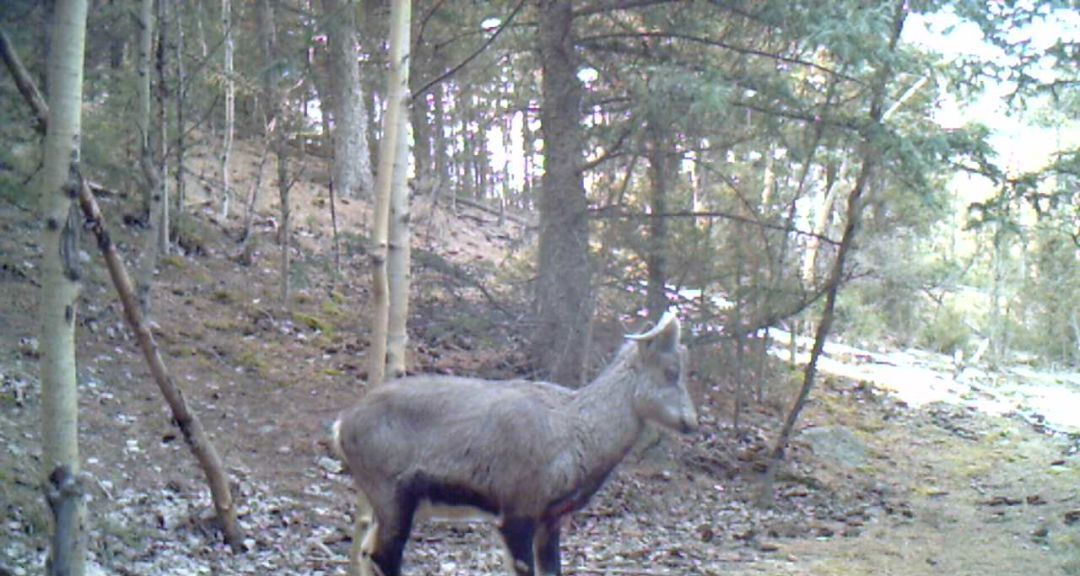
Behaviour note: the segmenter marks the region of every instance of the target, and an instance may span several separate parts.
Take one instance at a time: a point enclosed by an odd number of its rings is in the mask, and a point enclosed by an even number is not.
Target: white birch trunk
[[[410,12],[411,6],[407,0],[393,0],[390,18],[390,68],[388,74],[387,99],[387,110],[383,117],[383,136],[379,144],[379,153],[372,241],[374,245],[371,257],[373,272],[373,304],[371,344],[368,352],[369,356],[368,385],[372,386],[380,384],[384,378],[386,367],[387,339],[389,316],[389,286],[387,264],[389,236],[391,191],[393,186],[395,158],[397,154],[397,139],[404,136],[399,133],[408,97],[408,84],[407,80]]]
[[[410,287],[411,239],[409,188],[406,183],[409,165],[409,115],[403,111],[399,117],[390,205],[389,251],[387,265],[389,293],[389,306],[387,356],[387,371],[390,378],[404,376],[406,372],[406,354],[408,341],[407,326]]]
[[[154,8],[153,0],[141,0],[138,22],[138,47],[136,67],[137,77],[137,105],[135,123],[140,145],[140,156],[149,155],[150,145],[151,98],[151,74],[150,70],[153,44]],[[143,191],[143,212],[149,214],[153,191],[148,182]]]
[[[63,469],[76,478],[79,472],[78,419],[74,331],[78,296],[78,249],[76,233],[82,220],[71,213],[73,195],[77,194],[79,183],[75,176],[79,160],[81,129],[81,105],[87,0],[57,0],[53,14],[47,77],[49,89],[48,102],[50,117],[44,144],[44,166],[38,182],[42,228],[42,259],[39,313],[41,320],[41,361],[43,457],[43,477],[48,478]],[[84,528],[85,506],[81,495],[76,492],[69,504],[74,507],[70,525],[55,522],[50,571],[78,576],[84,574],[85,536]]]
[[[235,86],[233,65],[234,39],[232,29],[231,0],[222,0],[222,26],[224,33],[224,41],[223,45],[224,61],[223,70],[225,82],[225,122],[223,143],[221,159],[221,176],[223,184],[223,192],[221,210],[221,220],[226,223],[228,219],[232,192],[231,186],[230,163],[234,135],[235,117]]]

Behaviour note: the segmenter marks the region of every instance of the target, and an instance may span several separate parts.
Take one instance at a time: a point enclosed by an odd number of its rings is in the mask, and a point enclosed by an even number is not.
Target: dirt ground
[[[362,393],[366,350],[367,263],[361,231],[368,207],[357,200],[339,207],[339,225],[344,232],[343,279],[334,276],[325,193],[308,180],[293,190],[297,238],[294,299],[287,310],[278,300],[277,246],[274,242],[274,195],[267,186],[260,198],[255,261],[250,267],[236,263],[238,217],[219,223],[199,198],[198,179],[191,179],[194,217],[185,227],[192,253],[163,258],[154,292],[155,333],[168,365],[205,425],[234,479],[247,552],[235,555],[224,547],[210,520],[209,494],[194,461],[178,434],[131,337],[93,244],[85,240],[85,280],[78,327],[81,452],[87,477],[89,542],[93,574],[344,574],[353,503],[350,484],[324,449],[324,425]],[[702,431],[688,438],[666,435],[634,452],[587,509],[573,517],[562,543],[565,574],[662,575],[857,575],[1080,575],[1080,464],[1076,440],[1015,418],[990,416],[944,403],[912,409],[870,385],[828,378],[816,390],[799,429],[825,431],[823,443],[812,443],[808,431],[796,436],[776,487],[777,507],[765,512],[753,507],[763,460],[791,386],[771,386],[775,400],[746,410],[739,435],[731,427],[730,391],[722,378],[711,376],[695,383],[704,390]],[[492,214],[463,207],[457,216],[442,207],[433,215],[428,198],[414,201],[416,279],[412,333],[413,370],[501,377],[521,374],[520,338],[509,312],[496,310],[489,297],[513,273],[523,231]],[[36,321],[38,237],[31,210],[0,203],[0,445],[0,575],[38,573],[44,564],[48,515],[39,491],[40,447]],[[404,562],[407,574],[505,574],[491,526],[424,524],[415,532]],[[122,251],[137,245],[137,230],[119,223],[132,201],[116,197],[102,199]],[[242,197],[255,164],[254,154],[242,152],[236,171]],[[835,445],[854,447],[854,455],[834,454]],[[780,366],[772,378],[789,379]]]

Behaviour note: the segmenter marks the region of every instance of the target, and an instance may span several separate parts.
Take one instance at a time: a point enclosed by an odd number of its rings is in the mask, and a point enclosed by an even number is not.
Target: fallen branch
[[[229,485],[228,478],[219,455],[207,436],[198,418],[188,405],[181,391],[175,384],[164,363],[150,328],[143,319],[142,311],[137,302],[132,283],[125,266],[105,226],[104,218],[87,182],[82,179],[78,197],[80,206],[87,220],[88,227],[96,236],[97,242],[121,301],[127,323],[133,331],[159,389],[169,405],[175,422],[207,478],[216,512],[226,541],[236,553],[242,551],[242,536],[236,518],[236,512]]]

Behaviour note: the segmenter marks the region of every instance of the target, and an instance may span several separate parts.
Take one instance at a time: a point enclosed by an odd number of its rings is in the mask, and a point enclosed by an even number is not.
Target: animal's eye
[[[664,368],[664,376],[666,381],[670,384],[674,384],[678,383],[680,371],[678,366],[669,366]]]

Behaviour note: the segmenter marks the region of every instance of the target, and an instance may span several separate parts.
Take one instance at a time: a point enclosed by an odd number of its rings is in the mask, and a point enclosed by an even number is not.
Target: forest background
[[[1080,229],[1076,12],[1070,2],[759,3],[634,1],[466,3],[417,1],[402,21],[383,2],[144,2],[93,2],[88,13],[83,73],[80,175],[99,196],[116,199],[119,246],[134,266],[140,307],[153,320],[167,312],[152,303],[160,270],[206,254],[217,237],[235,242],[223,250],[237,266],[271,267],[267,243],[276,244],[274,299],[300,323],[326,334],[326,315],[338,315],[363,352],[384,338],[367,337],[369,317],[384,317],[390,374],[433,367],[423,348],[443,338],[495,340],[507,359],[501,373],[526,374],[576,386],[601,364],[613,335],[676,305],[686,319],[699,381],[731,393],[735,430],[742,412],[768,395],[770,342],[787,339],[794,357],[800,333],[815,336],[814,359],[823,354],[826,337],[878,351],[914,347],[950,355],[957,370],[1025,363],[1074,371],[1080,357]],[[0,195],[29,223],[48,167],[41,143],[46,121],[27,103],[23,86],[6,77],[1,84]],[[49,98],[50,17],[71,3],[6,2],[0,20],[5,47]],[[496,253],[461,266],[453,225],[432,226],[437,211],[488,215],[500,226]],[[474,301],[444,322],[432,320],[439,284],[392,284],[419,268],[452,277]],[[388,295],[419,293],[420,312],[371,313],[381,289],[361,279],[386,261]],[[802,389],[776,402],[797,400],[771,452],[779,458],[814,381],[813,359],[796,375]],[[395,80],[391,30],[405,37],[408,55]],[[427,210],[427,228],[408,229],[410,198]],[[13,256],[4,268],[17,278],[35,277],[34,267]],[[324,290],[332,304],[319,315],[297,310]],[[395,82],[404,83],[407,108],[393,115]],[[413,244],[420,248],[412,265],[393,254]],[[348,375],[377,380],[375,362]],[[256,370],[265,358],[236,357]],[[475,314],[477,301],[496,312]]]

